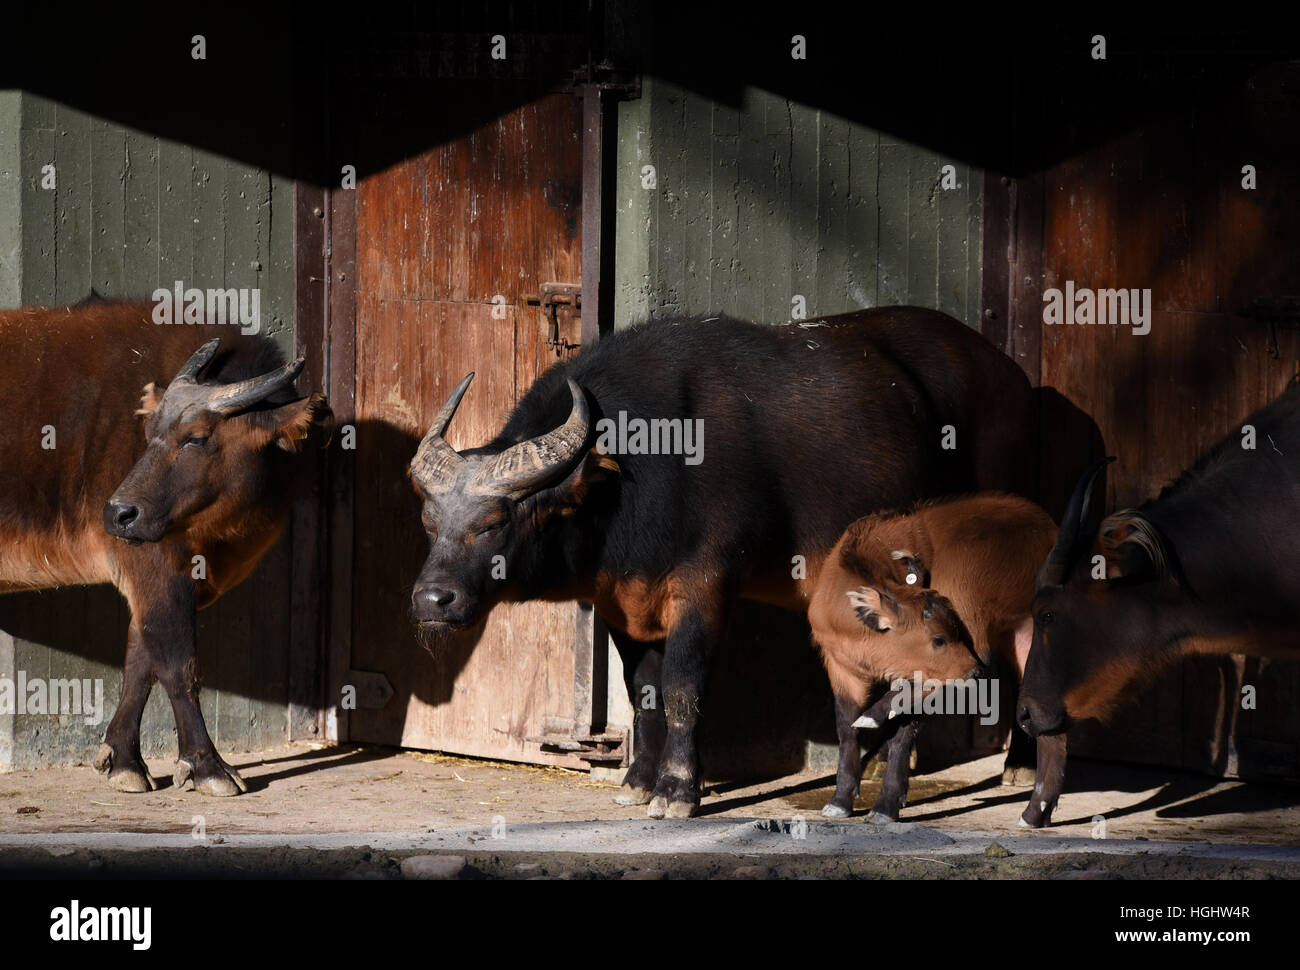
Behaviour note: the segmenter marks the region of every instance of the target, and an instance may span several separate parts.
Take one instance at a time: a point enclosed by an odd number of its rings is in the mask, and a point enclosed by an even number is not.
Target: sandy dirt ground
[[[616,785],[591,781],[584,773],[365,746],[295,747],[227,757],[251,784],[248,794],[227,800],[172,789],[169,761],[149,762],[161,789],[141,796],[116,793],[88,766],[0,774],[0,842],[9,835],[25,841],[21,849],[0,846],[0,873],[26,867],[81,871],[104,866],[123,875],[159,860],[147,853],[94,854],[40,851],[42,835],[78,833],[144,833],[191,837],[198,827],[209,840],[265,835],[299,836],[323,833],[434,833],[480,826],[544,823],[578,823],[645,819],[644,808],[615,805]],[[1072,760],[1067,788],[1049,836],[1095,837],[1100,815],[1107,839],[1300,848],[1300,786],[1247,783]],[[459,876],[625,877],[642,871],[671,877],[762,873],[785,876],[952,877],[1040,876],[1076,872],[1128,877],[1300,877],[1300,864],[1128,858],[1098,867],[1084,854],[1065,859],[1021,853],[935,860],[922,858],[801,859],[754,867],[737,855],[664,860],[628,856],[613,860],[598,852],[569,863],[554,855],[506,855],[471,848],[469,862]],[[1000,785],[1000,755],[914,778],[902,820],[941,832],[1040,837],[1015,825],[1029,790]],[[820,809],[834,789],[832,775],[807,773],[770,780],[708,786],[700,814],[709,819],[768,819],[821,825]],[[356,850],[334,855],[289,848],[274,855],[274,875],[400,876],[402,854]],[[271,858],[252,850],[243,861],[232,849],[227,875],[253,874]],[[848,825],[861,825],[879,786],[864,779],[860,810]],[[200,875],[212,874],[193,858],[175,871]],[[578,833],[572,850],[585,851]]]

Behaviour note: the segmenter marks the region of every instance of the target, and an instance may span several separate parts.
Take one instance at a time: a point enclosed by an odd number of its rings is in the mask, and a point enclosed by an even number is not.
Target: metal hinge
[[[580,316],[581,306],[581,284],[549,282],[541,284],[539,295],[524,297],[527,306],[540,306],[546,319],[543,324],[547,347],[562,355],[569,350],[579,347],[580,343],[572,343],[560,335],[560,324],[559,319],[562,313],[568,318]]]

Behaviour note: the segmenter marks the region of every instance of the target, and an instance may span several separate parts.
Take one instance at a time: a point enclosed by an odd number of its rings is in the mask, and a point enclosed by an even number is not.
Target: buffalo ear
[[[882,632],[892,629],[897,618],[896,604],[888,594],[872,587],[865,586],[845,592],[850,604],[858,618],[865,626],[878,632]]]
[[[1156,579],[1163,572],[1165,560],[1163,542],[1154,525],[1138,512],[1126,510],[1112,515],[1102,522],[1099,532],[1100,546],[1106,559],[1107,579]]]
[[[591,492],[602,484],[620,476],[623,470],[616,458],[592,447],[578,464],[575,469],[561,485],[562,490],[557,503],[559,512],[564,515],[572,514],[581,506]]]
[[[294,452],[316,432],[327,435],[333,426],[333,415],[324,395],[318,392],[306,398],[281,406],[271,412],[274,425],[274,439],[277,446],[285,451]]]
[[[917,556],[908,550],[896,550],[891,553],[891,559],[901,562],[906,570],[906,581],[908,585],[918,588],[927,587],[931,584],[929,571]]]
[[[135,413],[139,416],[148,416],[157,408],[162,399],[163,394],[153,381],[144,386],[140,402],[140,407]]]

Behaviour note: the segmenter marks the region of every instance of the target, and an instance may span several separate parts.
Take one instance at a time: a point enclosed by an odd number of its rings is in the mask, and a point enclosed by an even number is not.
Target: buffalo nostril
[[[124,502],[112,500],[105,506],[105,526],[110,532],[125,533],[139,520],[141,512],[138,506]]]
[[[436,587],[426,587],[416,590],[414,598],[417,609],[421,609],[427,612],[438,612],[443,610],[456,599],[456,592],[451,589]]]

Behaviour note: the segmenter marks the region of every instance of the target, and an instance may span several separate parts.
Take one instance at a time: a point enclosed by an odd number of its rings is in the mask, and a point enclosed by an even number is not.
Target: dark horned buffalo
[[[141,792],[157,787],[140,755],[140,719],[154,681],[160,681],[172,705],[179,733],[175,785],[214,795],[233,795],[246,790],[245,782],[216,752],[199,709],[194,614],[244,579],[282,531],[296,490],[316,467],[306,447],[319,444],[332,416],[321,394],[297,398],[292,385],[304,362],[285,363],[273,342],[241,335],[232,326],[158,326],[150,321],[151,304],[99,302],[74,307],[0,311],[0,357],[10,376],[0,383],[0,562],[0,592],[101,583],[113,583],[127,599],[131,614],[121,698],[94,763],[118,791]]]
[[[1031,388],[1018,367],[973,331],[940,312],[888,307],[777,328],[724,319],[654,323],[620,331],[545,373],[522,398],[499,435],[483,447],[456,453],[442,437],[471,379],[467,376],[439,412],[410,466],[430,547],[412,594],[412,614],[431,650],[441,637],[476,627],[498,601],[588,599],[611,628],[636,713],[634,755],[618,800],[623,804],[648,804],[651,817],[693,815],[700,797],[695,735],[705,677],[738,597],[805,611],[822,561],[850,521],[870,512],[925,497],[983,488],[1020,490],[1032,441]],[[626,432],[638,421],[659,422],[657,445]]]
[[[1122,510],[1101,521],[1105,462],[1099,463],[1080,480],[1064,517],[1056,545],[1040,569],[1034,604],[1034,635],[1016,720],[1031,735],[1059,734],[1081,719],[1105,719],[1118,705],[1128,684],[1152,678],[1181,656],[1197,653],[1244,653],[1280,658],[1300,656],[1300,387],[1294,387],[1242,423],[1253,428],[1256,448],[1246,448],[1242,429],[1230,433],[1154,500],[1137,509]],[[1094,556],[1104,557],[1104,572]]]

